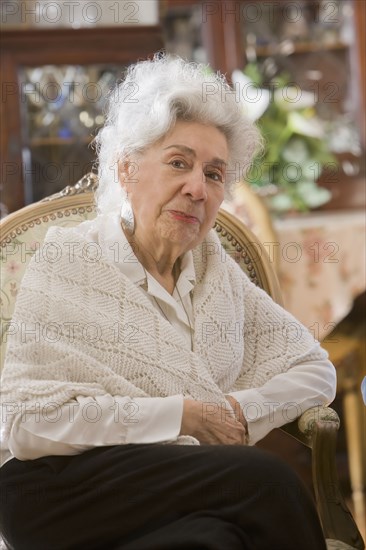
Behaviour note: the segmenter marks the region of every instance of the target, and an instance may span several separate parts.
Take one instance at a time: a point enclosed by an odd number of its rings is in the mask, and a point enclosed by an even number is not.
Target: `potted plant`
[[[326,123],[318,118],[315,109],[315,99],[313,94],[302,90],[290,81],[290,77],[285,73],[280,73],[265,82],[257,63],[249,63],[243,71],[237,70],[233,72],[232,81],[248,117],[252,120],[256,120],[263,136],[264,143],[263,152],[255,158],[254,164],[246,176],[247,182],[261,195],[265,197],[270,209],[275,212],[304,211],[319,207],[329,201],[331,197],[330,191],[318,185],[317,181],[326,166],[337,166],[337,159],[332,153],[328,144]]]

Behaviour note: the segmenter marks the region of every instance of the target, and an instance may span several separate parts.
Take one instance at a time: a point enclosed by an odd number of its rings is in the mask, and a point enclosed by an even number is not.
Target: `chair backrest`
[[[275,229],[269,209],[264,199],[256,193],[250,185],[242,180],[233,187],[232,194],[230,201],[223,201],[222,208],[229,212],[242,221],[258,238],[269,250],[276,270],[278,273],[280,260],[277,244],[279,240]]]
[[[3,364],[8,333],[17,329],[11,323],[16,297],[28,262],[36,250],[41,245],[48,228],[54,225],[69,227],[96,216],[94,192],[98,184],[97,175],[90,173],[83,178],[74,186],[69,186],[59,193],[23,208],[0,221],[0,274],[1,278],[0,297],[1,310],[0,327],[0,370]],[[239,264],[253,282],[270,294],[275,301],[282,304],[280,288],[273,267],[264,248],[256,237],[242,222],[226,211],[220,210],[216,220],[215,227],[224,248]]]

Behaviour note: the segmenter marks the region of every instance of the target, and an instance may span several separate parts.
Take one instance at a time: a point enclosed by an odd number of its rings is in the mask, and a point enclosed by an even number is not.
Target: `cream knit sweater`
[[[5,404],[7,433],[11,428],[13,418],[21,409],[34,412],[47,405],[48,410],[58,407],[76,396],[119,395],[130,397],[184,395],[203,401],[219,403],[225,400],[224,393],[263,385],[270,378],[302,362],[327,358],[326,354],[305,327],[269,298],[265,292],[253,285],[239,267],[222,249],[216,233],[211,231],[205,241],[193,251],[197,283],[193,291],[194,329],[193,351],[188,351],[180,335],[156,310],[142,292],[123,275],[117,267],[106,261],[101,250],[84,240],[72,229],[53,228],[48,231],[43,247],[30,261],[17,300],[12,322],[18,323],[18,331],[9,338],[2,383],[2,400]]]

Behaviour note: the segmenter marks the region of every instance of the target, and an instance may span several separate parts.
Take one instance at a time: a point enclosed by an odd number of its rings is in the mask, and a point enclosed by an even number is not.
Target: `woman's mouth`
[[[175,219],[186,222],[187,223],[198,223],[199,221],[197,217],[189,215],[181,211],[169,210],[170,215]]]

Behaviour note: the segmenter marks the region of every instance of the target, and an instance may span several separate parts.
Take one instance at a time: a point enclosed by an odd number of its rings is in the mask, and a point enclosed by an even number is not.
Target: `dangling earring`
[[[133,211],[131,203],[127,194],[123,201],[121,207],[120,216],[122,228],[130,234],[133,235],[135,228],[135,220]]]

